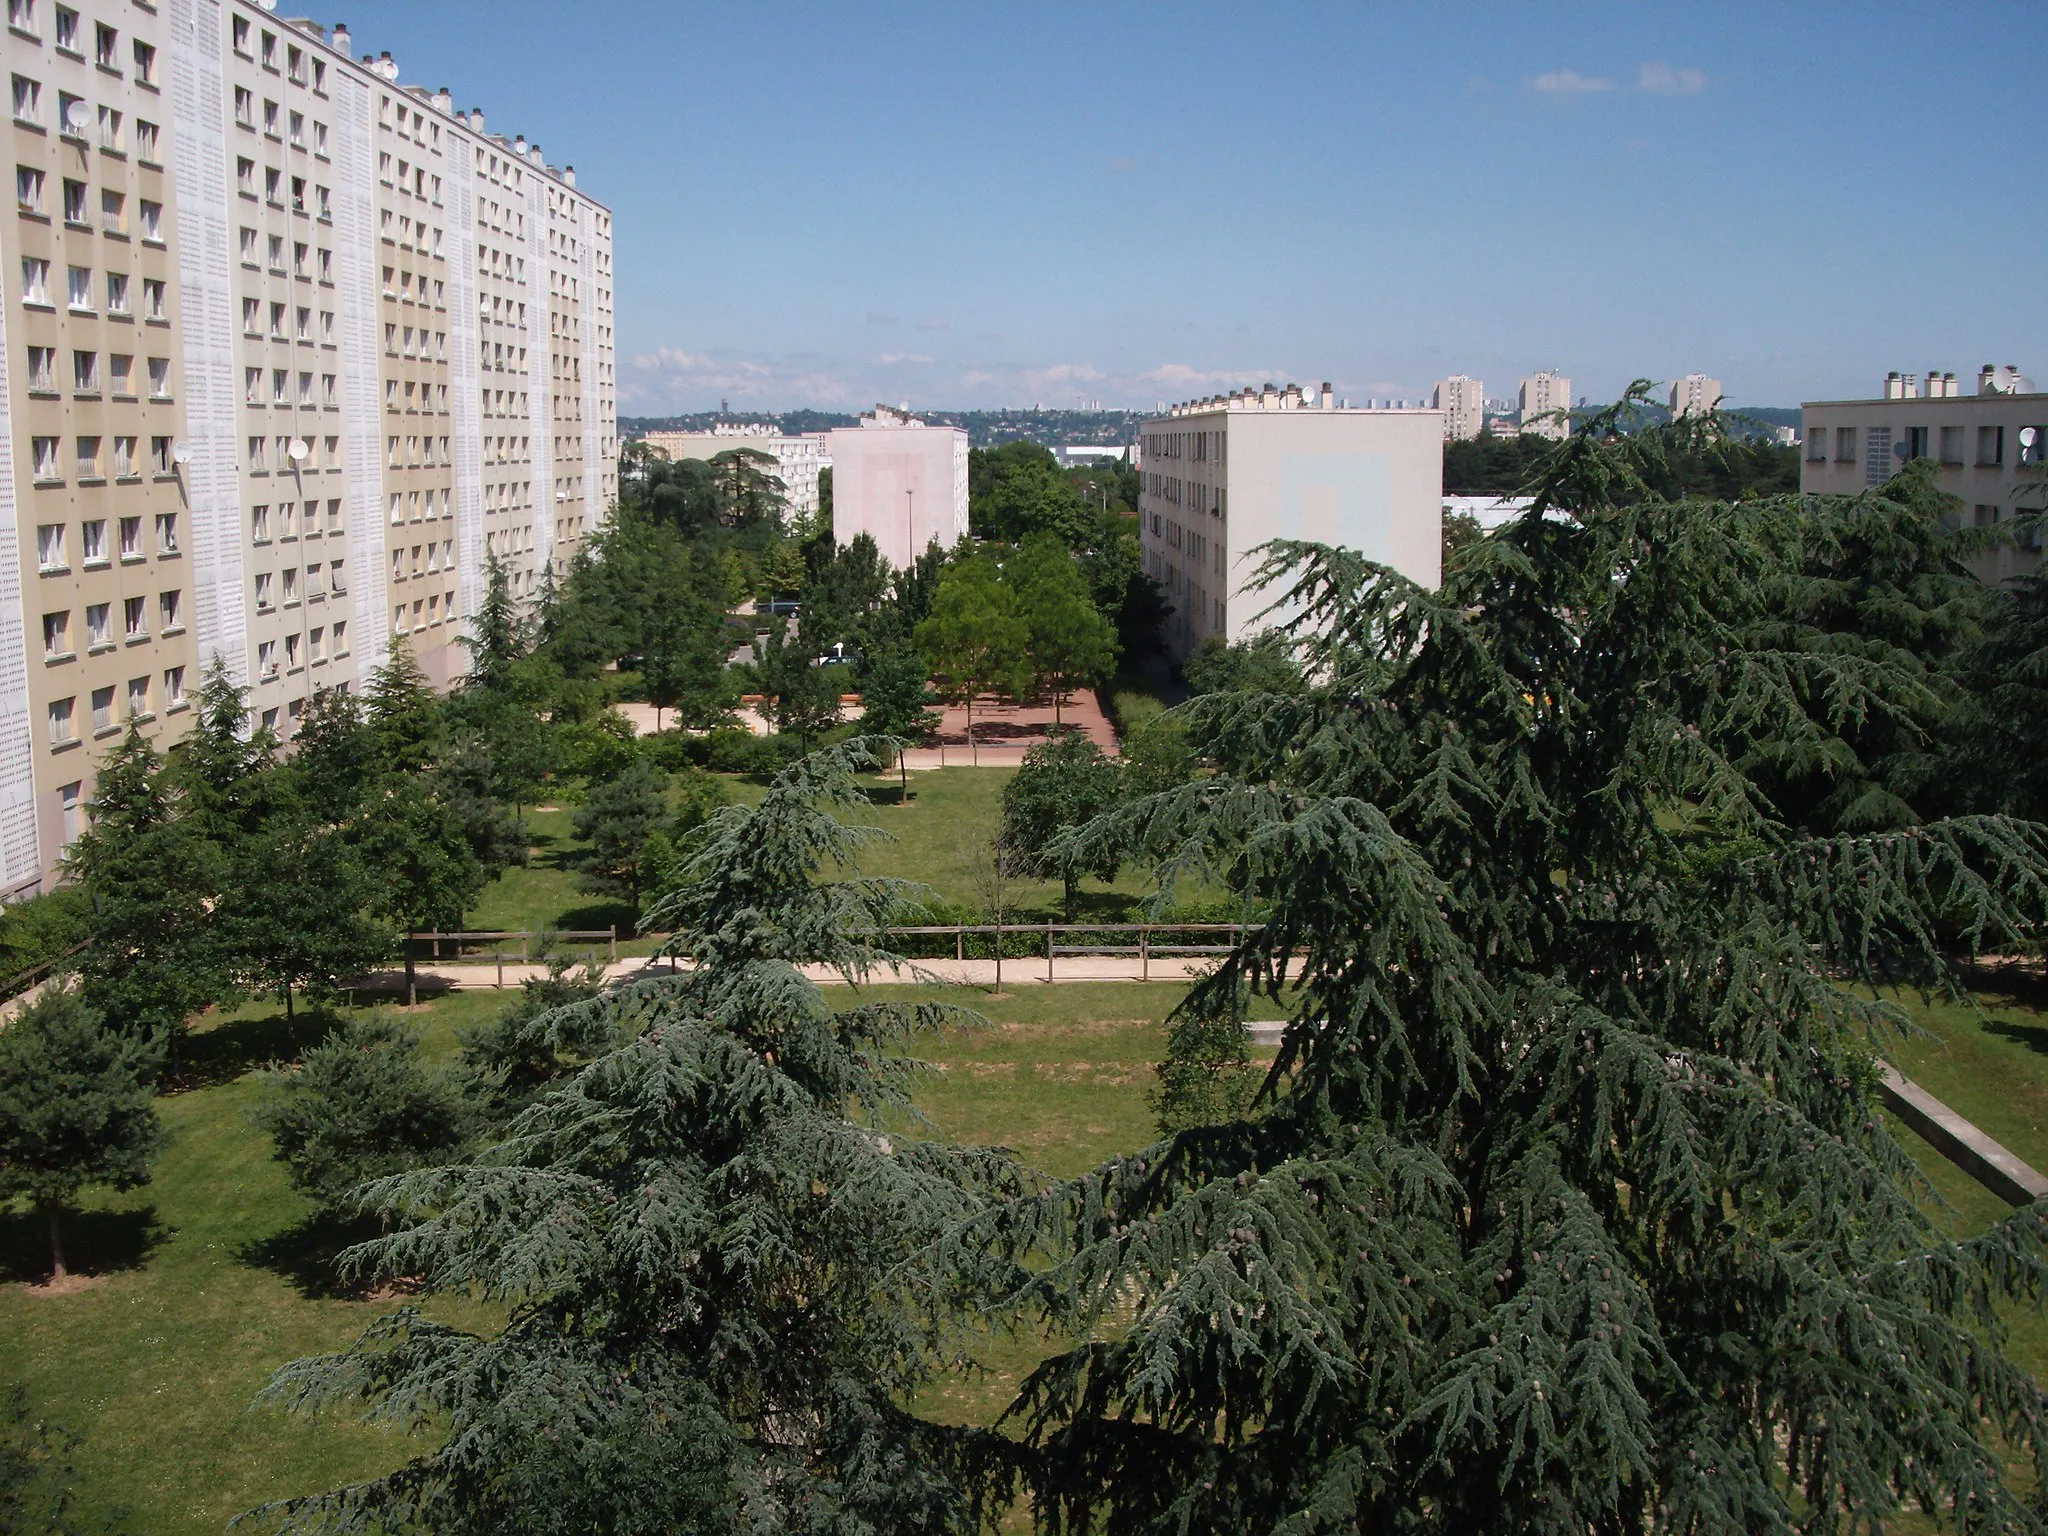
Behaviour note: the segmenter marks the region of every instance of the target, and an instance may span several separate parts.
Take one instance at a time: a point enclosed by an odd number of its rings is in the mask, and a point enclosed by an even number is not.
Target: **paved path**
[[[1135,956],[1061,956],[1049,963],[1043,958],[1005,958],[1000,965],[1003,985],[1081,982],[1184,982],[1213,964],[1213,957],[1154,956],[1148,963]],[[449,990],[516,988],[529,979],[542,979],[549,973],[544,965],[509,962],[500,967],[488,962],[419,964],[416,969],[419,991],[433,995]],[[943,958],[914,962],[906,967],[880,969],[869,978],[869,985],[938,983],[990,987],[998,981],[996,960]],[[606,982],[629,980],[648,970],[659,975],[669,964],[635,957],[603,966]],[[393,969],[376,972],[356,984],[359,991],[403,991],[404,971]],[[823,985],[842,981],[837,972],[821,966],[805,966],[804,974]]]

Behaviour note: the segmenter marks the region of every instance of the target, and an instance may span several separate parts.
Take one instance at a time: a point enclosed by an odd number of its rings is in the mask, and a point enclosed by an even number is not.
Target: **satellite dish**
[[[2035,444],[2038,438],[2038,430],[2034,427],[2028,426],[2020,429],[2018,437],[2019,442],[2023,448],[2031,449]]]
[[[172,458],[175,463],[181,465],[189,463],[192,457],[192,451],[188,443],[180,442],[173,449]]]
[[[304,439],[295,438],[288,444],[287,453],[288,457],[296,464],[306,459],[310,454],[310,446]]]
[[[92,108],[82,100],[74,100],[65,110],[65,124],[73,133],[83,135],[91,123],[93,116]]]
[[[1903,440],[1894,444],[1893,451],[1896,456],[1902,459],[1906,458],[1908,454],[1908,449],[1907,445]]]

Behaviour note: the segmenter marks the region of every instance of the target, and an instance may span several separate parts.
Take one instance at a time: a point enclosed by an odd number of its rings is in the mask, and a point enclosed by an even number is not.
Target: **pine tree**
[[[578,889],[625,899],[637,921],[641,899],[647,888],[649,843],[667,818],[668,778],[645,758],[635,758],[624,771],[592,789],[583,804],[574,811],[572,826],[577,838],[589,845]]]
[[[161,1065],[149,1043],[112,1032],[77,996],[51,989],[0,1030],[0,1201],[24,1197],[46,1217],[55,1279],[67,1274],[62,1242],[61,1213],[83,1187],[99,1185],[123,1191],[146,1183],[163,1134],[154,1109],[152,1083]]]
[[[1951,1242],[1927,1215],[1919,1173],[1878,1112],[1877,1071],[1903,1017],[1865,987],[1955,984],[1941,935],[1978,950],[2037,936],[2048,886],[2048,828],[1990,816],[1929,819],[1902,831],[1808,830],[1777,802],[1749,765],[1840,759],[1871,709],[1909,714],[1925,680],[1899,656],[1814,639],[1772,619],[1814,514],[1796,497],[1672,503],[1649,490],[1663,462],[1714,430],[1698,420],[1616,440],[1610,410],[1549,456],[1531,512],[1478,543],[1433,593],[1347,551],[1278,545],[1266,570],[1302,616],[1291,636],[1302,692],[1205,694],[1187,706],[1205,739],[1232,744],[1216,776],[1112,813],[1097,836],[1218,877],[1267,913],[1189,1006],[1243,986],[1290,1010],[1260,1118],[1190,1130],[1004,1213],[990,1230],[1046,1265],[1024,1294],[1089,1342],[1037,1370],[1016,1406],[1040,1526],[1108,1531],[1777,1532],[1876,1529],[1913,1505],[1978,1531],[2039,1529],[2000,1461],[2007,1449],[2042,1464],[2044,1400],[2008,1352],[2000,1301],[2038,1298],[2048,1280],[2048,1212],[2030,1206],[1973,1239]]]
[[[405,640],[394,640],[386,664],[374,672],[365,691],[365,712],[382,770],[391,773],[415,773],[431,765],[444,734],[443,703]]]
[[[469,686],[489,690],[499,690],[509,685],[514,667],[528,649],[528,636],[514,599],[511,595],[505,566],[494,553],[485,560],[486,590],[473,622],[473,633],[462,637],[472,656],[468,680]]]
[[[922,1140],[901,1127],[919,1071],[907,1045],[955,1018],[947,1008],[848,994],[836,1009],[798,967],[816,961],[855,981],[891,959],[876,942],[904,899],[895,883],[838,874],[874,833],[833,819],[866,806],[856,773],[873,759],[841,749],[803,760],[777,777],[760,805],[717,812],[685,873],[650,916],[676,930],[665,951],[693,969],[568,1006],[626,1041],[538,1100],[517,1122],[515,1137],[462,1166],[404,1174],[368,1187],[368,1205],[400,1228],[347,1257],[354,1273],[414,1277],[425,1296],[477,1293],[504,1319],[475,1334],[404,1309],[381,1321],[345,1352],[283,1368],[266,1396],[313,1412],[358,1403],[431,1431],[419,1454],[396,1472],[262,1512],[284,1531],[557,1530],[647,1531],[971,1532],[983,1514],[965,1474],[999,1450],[996,1436],[935,1425],[906,1406],[948,1361],[952,1340],[1011,1272],[945,1271],[935,1263],[943,1235],[1021,1187],[1006,1157]]]

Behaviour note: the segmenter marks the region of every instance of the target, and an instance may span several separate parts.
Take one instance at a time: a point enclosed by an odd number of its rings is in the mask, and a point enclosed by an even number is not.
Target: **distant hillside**
[[[1093,444],[1122,445],[1135,441],[1138,426],[1149,412],[1013,409],[960,411],[917,409],[913,413],[928,423],[964,427],[972,446],[984,447],[1022,439],[1052,447]],[[767,423],[790,435],[858,425],[857,415],[798,410],[782,413],[735,413],[705,412],[663,417],[620,417],[621,436],[632,440],[652,431],[707,431],[719,423]]]

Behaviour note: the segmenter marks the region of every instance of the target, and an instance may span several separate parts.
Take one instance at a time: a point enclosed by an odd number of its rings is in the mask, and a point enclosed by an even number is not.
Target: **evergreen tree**
[[[1000,841],[1012,855],[1018,872],[1062,881],[1062,916],[1075,921],[1079,879],[1091,875],[1103,880],[1113,879],[1121,861],[1115,847],[1099,842],[1082,845],[1066,835],[1114,807],[1123,790],[1119,770],[1085,734],[1071,730],[1059,732],[1027,752],[1017,773],[1004,785]]]
[[[1770,625],[1813,513],[1796,497],[1672,503],[1651,491],[1661,458],[1713,432],[1699,421],[1615,441],[1612,410],[1551,451],[1532,511],[1480,543],[1432,593],[1348,551],[1279,545],[1267,570],[1294,604],[1302,691],[1204,694],[1187,706],[1209,737],[1236,743],[1219,775],[1112,813],[1094,835],[1219,875],[1268,914],[1189,1004],[1244,986],[1289,1009],[1270,1105],[1257,1121],[1195,1128],[1001,1215],[1010,1251],[1050,1253],[1027,1293],[1077,1337],[1115,1326],[1037,1370],[1016,1405],[1038,1522],[1060,1530],[1780,1532],[1877,1529],[1911,1506],[1982,1531],[2038,1528],[2000,1460],[2008,1448],[2040,1465],[2047,1426],[2040,1390],[2008,1354],[2002,1301],[2037,1298],[2048,1279],[2048,1217],[2038,1205],[1956,1243],[1928,1216],[1919,1172],[1880,1114],[1878,1068],[1903,1016],[1868,987],[1955,985],[1940,933],[1976,950],[2030,941],[2048,888],[2048,828],[1989,816],[1926,820],[1903,831],[1809,831],[1748,767],[1839,756],[1869,710],[1909,711],[1925,680],[1901,659]]]
[[[309,699],[294,739],[290,768],[296,794],[315,821],[331,824],[345,823],[357,816],[378,775],[377,748],[354,695],[342,688],[316,688]]]
[[[527,634],[515,601],[511,596],[505,566],[494,553],[485,559],[486,590],[473,622],[473,632],[461,640],[471,651],[470,686],[495,691],[509,686],[515,665],[527,651]]]
[[[730,527],[751,524],[779,525],[786,505],[785,487],[775,470],[779,464],[774,456],[759,450],[741,447],[728,450],[713,456],[708,462],[717,482],[722,520]]]
[[[267,1096],[253,1114],[257,1124],[272,1137],[275,1158],[287,1166],[293,1187],[316,1201],[330,1215],[348,1215],[353,1192],[366,1182],[451,1157],[462,1142],[462,1104],[455,1086],[420,1063],[419,1033],[387,1017],[352,1018],[307,1052],[299,1064],[269,1074]]]
[[[1081,571],[1068,550],[1049,534],[1029,537],[1004,570],[1004,579],[1016,594],[1016,609],[1024,627],[1027,657],[1037,691],[1051,694],[1058,724],[1064,697],[1075,689],[1101,681],[1115,668],[1117,644],[1113,627],[1098,610]]]
[[[67,852],[67,871],[83,890],[89,907],[89,946],[78,961],[81,992],[88,1005],[118,1032],[156,1041],[173,1053],[191,1015],[232,993],[231,962],[208,915],[226,878],[227,853],[201,834],[195,817],[188,814],[185,784],[192,782],[172,772],[132,721],[124,738],[100,766],[88,827]]]
[[[431,765],[444,733],[443,703],[405,639],[393,639],[386,664],[373,673],[364,694],[365,712],[381,769],[388,773],[416,773]]]
[[[908,744],[924,741],[937,729],[941,716],[929,707],[936,701],[929,684],[923,657],[905,643],[894,643],[868,653],[863,659],[860,683],[863,712],[859,728],[865,735],[892,737]],[[907,766],[902,748],[895,751],[903,799],[907,802]]]
[[[239,837],[253,831],[261,816],[249,801],[261,773],[273,757],[277,744],[275,734],[265,729],[250,730],[245,688],[234,683],[222,655],[217,651],[204,668],[200,685],[192,697],[191,726],[173,754],[185,806],[196,832],[222,849],[231,849]]]
[[[274,995],[283,1003],[288,1021],[295,1019],[295,992],[323,999],[335,995],[347,981],[390,954],[395,940],[390,922],[377,914],[384,887],[367,868],[350,830],[317,823],[301,808],[287,803],[276,807],[261,833],[247,840],[236,859],[228,891],[213,918],[237,963],[243,983],[253,992]]]
[[[1158,1083],[1148,1100],[1161,1136],[1241,1120],[1251,1112],[1263,1075],[1250,1061],[1245,1018],[1245,987],[1229,989],[1203,989],[1178,1013],[1169,1027],[1166,1058],[1155,1067]]]
[[[154,1109],[152,1083],[161,1065],[149,1043],[108,1030],[97,1015],[75,995],[49,989],[0,1031],[0,1200],[25,1198],[46,1217],[55,1279],[66,1278],[60,1214],[83,1187],[98,1185],[124,1191],[146,1183],[163,1134]]]
[[[463,917],[487,884],[488,874],[477,858],[461,816],[435,794],[431,775],[393,778],[365,809],[355,853],[367,885],[367,911],[384,928],[395,930],[404,949],[407,1005],[416,1003],[416,950],[401,936],[422,930],[461,930]]]
[[[947,1009],[850,993],[836,1010],[798,967],[819,962],[856,981],[892,959],[875,942],[901,905],[893,883],[837,875],[873,832],[832,819],[867,804],[854,770],[872,762],[841,749],[804,760],[777,777],[760,806],[719,811],[681,879],[651,915],[676,929],[665,951],[693,968],[570,1006],[609,1018],[625,1042],[540,1099],[518,1120],[517,1136],[465,1165],[387,1178],[366,1191],[371,1207],[400,1227],[347,1259],[363,1275],[413,1277],[426,1296],[481,1294],[495,1319],[477,1334],[403,1310],[381,1321],[346,1352],[285,1367],[267,1397],[315,1412],[355,1402],[433,1429],[417,1457],[395,1472],[264,1511],[283,1530],[559,1530],[555,1511],[575,1511],[575,1531],[972,1532],[983,1514],[964,1478],[972,1461],[998,1454],[998,1436],[932,1424],[909,1406],[947,1362],[949,1344],[1010,1274],[950,1273],[936,1263],[943,1235],[1021,1186],[1007,1158],[907,1136],[898,1126],[920,1071],[906,1046],[954,1017]]]
[[[1013,590],[1002,582],[992,561],[975,554],[950,565],[939,582],[929,615],[915,627],[915,640],[942,698],[964,704],[970,749],[979,761],[972,720],[973,703],[980,695],[1014,696],[1026,686],[1028,675],[1026,660],[1027,631],[1017,611]]]
[[[588,844],[578,888],[627,900],[635,920],[648,885],[647,855],[650,841],[667,817],[667,776],[642,756],[612,778],[594,787],[571,818],[575,837]]]

